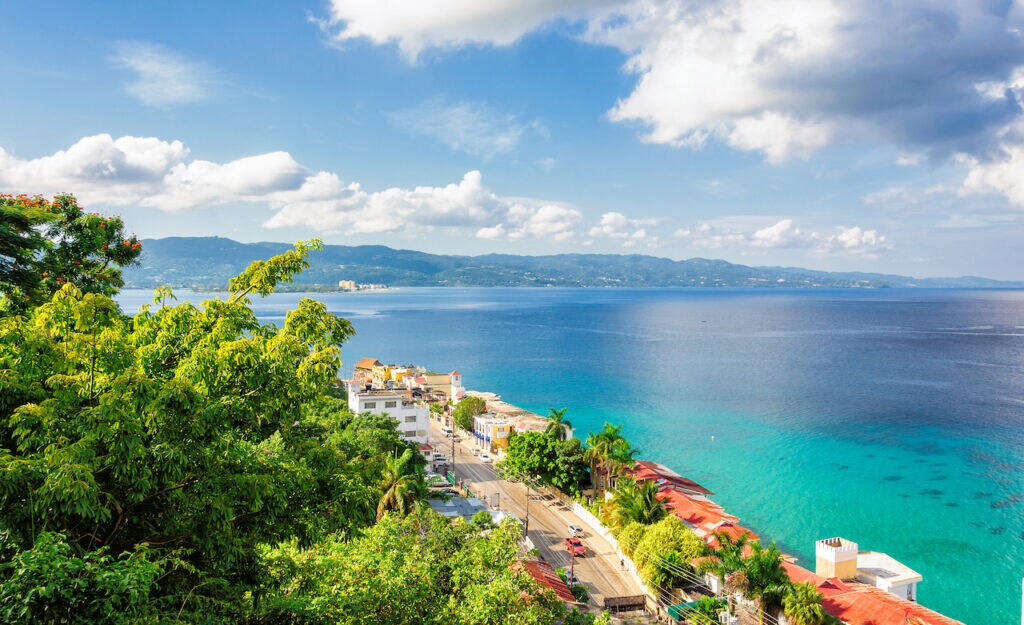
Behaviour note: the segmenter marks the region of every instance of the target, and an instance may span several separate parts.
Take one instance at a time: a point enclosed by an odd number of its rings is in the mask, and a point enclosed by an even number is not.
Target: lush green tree
[[[626,525],[620,529],[616,537],[619,547],[627,557],[631,557],[636,547],[642,539],[649,526],[634,522]]]
[[[822,604],[823,596],[812,583],[792,584],[782,598],[784,613],[788,620],[794,625],[827,625],[830,616],[824,609]]]
[[[603,492],[607,489],[613,466],[624,460],[624,456],[636,453],[621,434],[622,426],[615,426],[606,422],[600,432],[590,434],[586,440],[585,459],[590,465],[595,488],[600,492],[599,500],[603,500]]]
[[[469,396],[460,400],[453,410],[453,421],[456,426],[466,431],[473,431],[473,418],[486,411],[486,403],[483,399],[473,396]]]
[[[549,434],[559,440],[565,440],[567,436],[567,430],[572,430],[572,423],[565,418],[566,408],[557,409],[551,408],[547,417],[549,421],[546,431]]]
[[[788,575],[782,565],[782,555],[774,543],[764,548],[758,541],[750,544],[750,553],[743,561],[742,576],[745,581],[742,591],[745,597],[755,600],[761,610],[761,618],[763,623],[765,612],[773,612],[782,606],[782,599],[790,588],[791,583]]]
[[[582,447],[578,439],[560,440],[546,432],[526,432],[510,438],[506,456],[498,463],[497,468],[502,475],[511,479],[534,481],[553,486],[564,492],[574,494],[579,493],[586,474],[586,466]]]
[[[422,457],[419,453],[411,449],[406,449],[401,456],[393,459],[386,467],[383,478],[384,486],[384,492],[377,507],[377,519],[382,518],[388,511],[394,511],[407,515],[415,506],[426,498],[427,492],[424,476],[421,468],[413,463],[412,459],[417,456]]]
[[[658,483],[651,481],[646,481],[638,483],[630,477],[618,479],[609,508],[612,526],[617,528],[633,523],[648,525],[655,523],[665,517],[667,512],[664,506],[658,497],[659,491]]]
[[[480,510],[471,517],[471,523],[478,528],[483,529],[489,528],[492,522],[492,518],[489,512],[485,510]]]
[[[666,555],[673,552],[677,553],[680,561],[686,563],[687,569],[690,562],[701,555],[704,550],[704,542],[676,516],[668,516],[655,524],[649,526],[634,550],[631,558],[645,581],[649,581],[659,575],[658,564]]]
[[[696,602],[694,606],[684,613],[686,620],[694,625],[717,625],[719,622],[719,614],[727,608],[726,603],[714,597],[708,596],[702,596]]]
[[[78,554],[62,535],[44,531],[37,536],[31,548],[6,554],[0,567],[0,620],[9,624],[60,623],[88,625],[95,623],[137,623],[152,619],[157,613],[156,606],[150,602],[150,594],[155,589],[158,577],[174,565],[166,560],[153,560],[151,551],[143,545],[131,553],[110,556],[106,547]]]
[[[163,573],[155,592],[155,602],[171,597],[178,601],[174,611],[183,619],[199,611],[208,619],[237,620],[258,572],[255,549],[259,543],[295,539],[305,545],[335,531],[347,532],[363,526],[380,497],[372,464],[353,454],[340,430],[350,416],[330,411],[307,411],[304,407],[324,400],[340,366],[340,346],[353,332],[349,323],[328,313],[324,304],[303,298],[279,327],[258,324],[246,296],[267,293],[302,269],[316,242],[253,265],[231,283],[231,296],[202,303],[173,305],[171,292],[159,289],[155,303],[131,318],[124,317],[110,297],[65,284],[49,301],[24,315],[0,318],[0,528],[15,551],[31,550],[41,532],[60,532],[75,558],[100,549],[115,559],[148,543],[154,561],[173,556],[179,564]]]
[[[708,557],[704,558],[697,570],[702,574],[710,572],[715,574],[718,578],[724,582],[728,576],[743,569],[745,565],[745,558],[749,543],[748,533],[734,539],[731,535],[717,532],[715,536],[719,545],[713,549],[708,548]]]
[[[540,588],[532,578],[511,566],[517,556],[521,528],[511,518],[489,532],[481,533],[472,525],[462,522],[451,523],[428,509],[403,518],[389,515],[361,536],[346,542],[329,539],[303,550],[292,542],[262,551],[268,574],[256,623],[318,623],[437,624],[496,625],[506,623],[545,625],[558,622],[589,623],[593,618],[569,613],[550,590]]]
[[[141,245],[134,235],[126,235],[121,218],[85,212],[71,195],[56,195],[52,202],[39,197],[0,195],[0,296],[4,301],[3,307],[22,312],[45,301],[65,284],[73,284],[84,292],[111,296],[123,285],[120,268],[135,262],[141,251]]]

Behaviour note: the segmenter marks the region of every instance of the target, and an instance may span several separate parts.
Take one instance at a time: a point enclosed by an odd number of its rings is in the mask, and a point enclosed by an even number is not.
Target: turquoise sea
[[[766,539],[773,539],[813,570],[814,540],[839,535],[858,542],[862,548],[885,551],[923,575],[919,602],[973,625],[1019,623],[1024,556],[1024,291],[944,290],[540,289],[400,289],[381,292],[314,294],[336,313],[352,320],[359,334],[343,348],[346,368],[363,356],[443,370],[460,369],[467,388],[497,392],[508,402],[542,413],[563,406],[581,437],[607,422],[620,423],[643,457],[662,462],[716,492],[714,499]],[[301,295],[280,294],[255,302],[259,316],[277,323]],[[148,292],[127,291],[119,298],[127,312],[152,298]],[[180,299],[203,300],[203,295],[180,292]]]

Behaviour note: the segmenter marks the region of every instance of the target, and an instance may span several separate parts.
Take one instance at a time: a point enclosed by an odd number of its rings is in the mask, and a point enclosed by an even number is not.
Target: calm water
[[[507,401],[544,414],[551,407],[566,407],[577,432],[595,431],[606,421],[620,423],[644,457],[663,462],[716,492],[715,499],[764,538],[773,539],[812,570],[814,540],[841,534],[865,548],[887,552],[924,575],[918,597],[923,604],[970,623],[1018,623],[1024,567],[1024,291],[847,290],[799,291],[727,290],[407,289],[376,293],[318,294],[331,310],[352,320],[359,334],[344,349],[346,372],[359,357],[372,356],[387,362],[413,362],[437,370],[460,369],[468,388],[500,393]],[[259,315],[277,323],[300,296],[284,294],[256,302]],[[152,297],[148,292],[128,291],[120,299],[128,312]],[[197,301],[203,297],[182,292],[179,296]]]

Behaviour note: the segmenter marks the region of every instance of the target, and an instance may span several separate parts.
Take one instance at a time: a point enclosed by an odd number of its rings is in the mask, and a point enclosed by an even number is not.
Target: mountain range
[[[340,280],[401,286],[516,286],[625,287],[717,287],[1006,288],[1024,288],[1024,282],[1010,282],[970,276],[954,278],[915,278],[897,275],[851,272],[830,272],[788,267],[753,267],[712,259],[696,258],[681,260],[635,254],[564,254],[537,256],[494,254],[476,256],[442,255],[378,246],[325,245],[324,250],[310,255],[311,267],[296,277],[294,289],[334,289]],[[229,278],[241,272],[250,262],[289,250],[290,244],[273,242],[241,243],[222,237],[173,237],[143,240],[143,252],[138,265],[123,270],[126,288],[150,288],[161,285],[202,289],[225,289]]]

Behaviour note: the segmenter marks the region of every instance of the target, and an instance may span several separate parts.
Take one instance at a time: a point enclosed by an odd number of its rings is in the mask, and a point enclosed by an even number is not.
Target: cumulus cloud
[[[630,218],[619,212],[607,212],[602,215],[597,224],[590,228],[588,234],[592,237],[604,237],[622,241],[624,247],[631,247],[642,244],[648,247],[658,247],[662,242],[659,237],[648,233],[648,228],[657,224],[659,220],[648,218],[636,219]]]
[[[73,192],[86,204],[124,205],[133,204],[174,213],[232,203],[247,202],[264,204],[275,212],[264,224],[268,228],[295,226],[348,234],[408,231],[434,227],[460,229],[482,238],[515,240],[537,238],[565,241],[571,238],[584,221],[581,211],[567,204],[520,197],[500,196],[484,186],[480,171],[468,171],[459,182],[441,186],[421,186],[410,189],[394,188],[371,192],[363,190],[358,182],[344,182],[336,173],[308,170],[285,151],[251,156],[224,163],[189,158],[189,150],[180,142],[148,137],[114,137],[104,134],[83,138],[65,150],[35,159],[21,159],[0,148],[0,190],[45,194]]]
[[[431,99],[412,109],[395,112],[390,115],[392,122],[408,132],[433,138],[443,143],[453,150],[481,157],[487,160],[497,155],[514,151],[522,138],[531,129],[545,136],[546,130],[538,121],[523,122],[517,116],[497,111],[483,102],[466,102],[450,103],[442,99]]]
[[[1005,145],[998,158],[985,161],[969,155],[961,155],[960,160],[967,166],[968,171],[960,190],[961,195],[969,195],[983,193],[999,193],[1005,196],[1013,206],[1024,207],[1024,143]]]
[[[621,0],[611,1],[499,0],[484,3],[462,0],[427,3],[403,0],[398,7],[362,0],[333,0],[328,23],[339,40],[362,37],[379,44],[394,43],[412,60],[428,47],[443,49],[470,44],[508,45],[534,30],[562,22],[580,24],[572,34],[595,44],[614,46],[627,55],[626,70],[637,76],[636,86],[609,110],[610,119],[641,124],[646,142],[696,147],[713,138],[739,149],[761,152],[771,163],[802,157],[836,141],[877,141],[893,145],[902,151],[941,159],[960,152],[981,158],[998,145],[995,133],[1020,115],[1021,107],[1006,91],[1019,83],[1024,62],[1024,12],[1019,3],[936,0],[915,3],[843,2],[836,0],[711,0],[705,3],[682,0]]]
[[[512,44],[537,27],[556,19],[574,20],[594,15],[596,10],[606,6],[615,6],[619,0],[489,0],[483,3],[476,0],[443,0],[432,2],[417,0],[394,0],[384,3],[367,0],[331,0],[329,16],[319,22],[338,43],[363,37],[377,44],[396,44],[408,61],[415,61],[421,52],[428,48],[451,48],[470,44],[504,46]]]
[[[155,44],[135,41],[118,42],[114,47],[115,53],[112,59],[116,65],[133,73],[133,79],[124,85],[125,92],[149,107],[170,107],[200,102],[208,98],[217,83],[216,73],[204,64],[187,59]]]
[[[864,229],[858,226],[847,227],[840,226],[824,232],[800,229],[791,218],[780,219],[762,227],[756,226],[766,218],[738,216],[703,222],[692,228],[683,228],[676,231],[675,236],[693,247],[712,250],[727,248],[734,249],[746,254],[773,249],[803,249],[817,255],[840,254],[873,258],[893,248],[887,238],[873,229]]]

